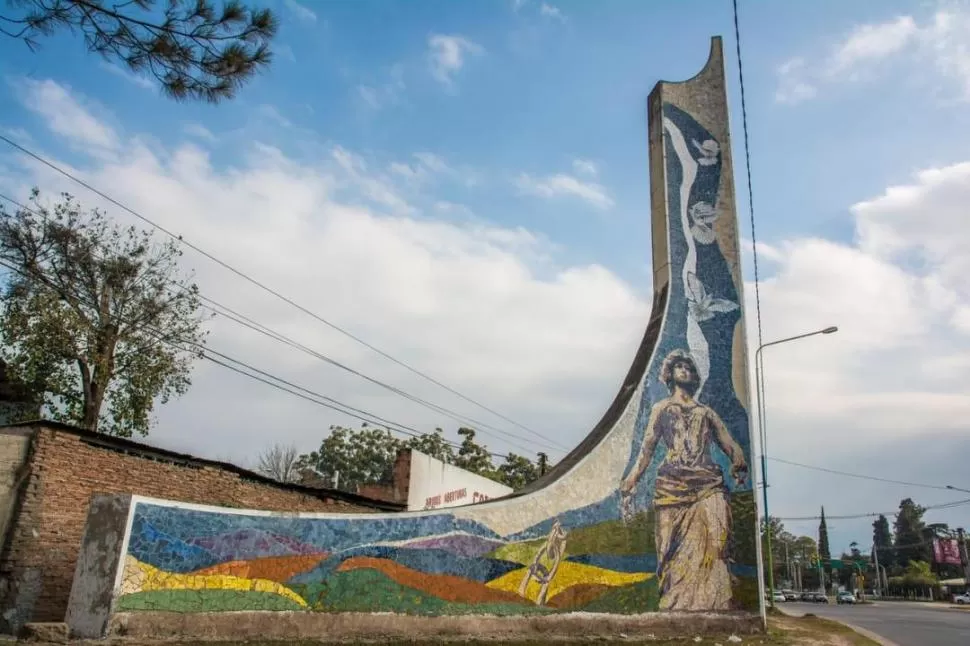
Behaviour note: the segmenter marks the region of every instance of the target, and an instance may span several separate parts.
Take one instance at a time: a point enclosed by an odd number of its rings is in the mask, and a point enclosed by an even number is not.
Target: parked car
[[[967,592],[961,595],[954,595],[953,600],[954,603],[959,605],[970,604],[970,592]]]
[[[829,599],[825,594],[818,592],[812,594],[812,602],[817,603],[829,603]]]
[[[794,591],[790,590],[782,590],[782,594],[784,595],[786,601],[798,601],[798,595]]]
[[[773,601],[777,603],[778,602],[785,602],[786,598],[784,594],[780,592],[777,591],[773,593]]]
[[[811,601],[813,600],[813,596],[815,593],[808,591],[803,591],[800,596],[800,600],[803,601]]]
[[[847,591],[843,591],[838,593],[836,598],[838,604],[852,604],[856,603],[856,599],[853,593]]]

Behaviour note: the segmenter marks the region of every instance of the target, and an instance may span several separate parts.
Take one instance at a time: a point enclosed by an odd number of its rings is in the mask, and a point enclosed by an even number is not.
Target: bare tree
[[[280,482],[288,483],[297,481],[299,477],[298,460],[299,456],[296,447],[292,445],[275,444],[260,455],[258,460],[257,471]]]
[[[165,0],[161,9],[157,8],[158,0],[133,0],[110,2],[102,0],[7,0],[8,12],[0,13],[0,33],[22,40],[33,50],[39,36],[48,36],[63,28],[82,33],[88,50],[125,65],[134,72],[145,72],[157,80],[165,94],[176,100],[200,99],[213,103],[233,97],[236,91],[258,71],[272,62],[269,43],[278,31],[278,19],[269,9],[250,9],[237,0],[225,0],[220,11],[208,0]]]

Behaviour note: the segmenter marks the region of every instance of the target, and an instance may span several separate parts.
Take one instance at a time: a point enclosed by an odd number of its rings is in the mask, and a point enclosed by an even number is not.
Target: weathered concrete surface
[[[672,612],[637,615],[619,615],[576,613],[542,617],[454,616],[429,617],[397,614],[281,612],[259,611],[227,613],[179,613],[145,612],[116,614],[111,620],[108,637],[175,639],[190,636],[194,640],[222,641],[245,640],[257,636],[261,641],[303,639],[318,641],[355,641],[361,639],[406,639],[415,641],[465,638],[512,639],[527,638],[560,639],[600,637],[613,639],[622,635],[633,638],[687,636],[714,634],[750,635],[763,632],[761,618],[747,613],[690,613]]]
[[[47,643],[65,643],[69,641],[68,630],[67,624],[63,622],[38,622],[36,623],[29,623],[24,626],[21,637],[23,640]]]
[[[125,536],[132,496],[124,495],[96,495],[91,500],[88,519],[83,536],[65,620],[70,627],[70,637],[83,638],[98,638],[104,636],[111,614],[114,597],[114,587],[119,567],[123,556],[121,547]]]

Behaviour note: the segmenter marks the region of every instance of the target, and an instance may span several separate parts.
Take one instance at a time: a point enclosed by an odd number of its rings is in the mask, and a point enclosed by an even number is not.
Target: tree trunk
[[[83,399],[83,414],[80,423],[81,427],[96,432],[99,408],[94,405],[96,385],[93,381],[90,368],[83,359],[78,359],[78,364],[81,375],[81,380]]]

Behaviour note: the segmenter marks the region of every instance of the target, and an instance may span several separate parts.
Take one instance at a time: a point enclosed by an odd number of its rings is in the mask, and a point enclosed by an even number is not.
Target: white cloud
[[[395,64],[389,69],[387,80],[376,84],[361,84],[357,86],[357,95],[367,107],[376,110],[400,103],[402,95],[405,89],[404,74],[404,67],[400,64]]]
[[[540,15],[547,18],[554,19],[565,22],[565,17],[560,9],[553,5],[543,2],[540,7]]]
[[[583,159],[574,159],[572,164],[574,172],[578,174],[591,176],[595,177],[598,173],[598,169],[595,163],[591,161]]]
[[[282,127],[287,128],[292,127],[293,123],[279,111],[279,109],[272,105],[268,104],[262,104],[257,107],[257,112],[262,116]]]
[[[585,182],[574,176],[563,174],[557,174],[541,177],[535,177],[522,172],[515,181],[515,185],[523,192],[545,198],[570,197],[578,198],[600,209],[608,209],[612,207],[614,202],[602,185],[594,182]]]
[[[428,43],[429,51],[428,56],[432,74],[436,80],[449,87],[453,85],[454,77],[464,66],[466,59],[466,55],[482,55],[485,51],[482,46],[461,36],[436,34],[430,37]]]
[[[196,123],[188,123],[183,126],[183,132],[190,135],[208,142],[213,143],[217,141],[217,139],[211,131],[200,124]]]
[[[92,158],[82,169],[86,178],[131,207],[388,351],[523,422],[573,444],[595,422],[596,410],[605,407],[635,348],[649,305],[611,272],[597,265],[545,267],[540,278],[532,264],[543,252],[544,242],[529,231],[475,221],[459,225],[436,220],[405,203],[361,155],[337,146],[315,164],[303,164],[268,146],[256,145],[231,168],[217,169],[203,150],[191,145],[175,145],[164,151],[149,150],[131,139],[121,158],[110,162]],[[295,441],[305,451],[319,442],[330,423],[350,421],[205,364],[198,365],[191,394],[163,409],[154,441],[204,454],[229,451],[239,460],[276,440]],[[184,263],[196,271],[202,292],[359,369],[402,386],[419,396],[506,426],[407,373],[188,252]],[[212,324],[211,346],[351,404],[424,428],[459,425],[300,354],[289,352],[218,317]],[[30,166],[21,177],[0,180],[21,189],[36,182],[50,194],[68,186],[50,172]],[[495,450],[508,450],[510,442],[482,436]],[[91,195],[79,194],[86,205],[99,204]],[[109,213],[125,221],[126,215],[109,206]],[[583,394],[559,400],[561,391]],[[558,400],[557,410],[549,411],[548,402]]]
[[[786,253],[785,249],[770,245],[762,241],[758,241],[756,245],[759,261],[781,262],[786,257]],[[741,236],[740,241],[740,249],[742,254],[750,257],[752,249],[751,240]]]
[[[970,300],[970,285],[966,278],[970,273],[970,229],[967,225],[966,205],[970,199],[970,161],[939,168],[928,169],[917,173],[912,184],[890,187],[881,195],[853,206],[852,211],[856,218],[860,246],[873,255],[891,261],[914,259],[918,264],[920,273],[938,278],[942,288],[956,291],[960,297]]]
[[[795,239],[758,248],[776,271],[760,285],[764,342],[768,342],[837,324],[840,331],[770,347],[764,351],[767,424],[771,456],[838,469],[937,484],[955,483],[963,477],[960,461],[950,456],[966,454],[970,398],[964,385],[970,377],[970,355],[965,334],[970,331],[970,287],[965,279],[970,251],[970,227],[965,226],[964,206],[970,197],[970,162],[919,172],[908,185],[894,186],[849,208],[856,224],[856,239],[851,245],[818,239]],[[773,514],[798,516],[824,503],[828,514],[893,509],[900,498],[911,495],[924,505],[934,498],[905,488],[845,479],[774,463],[771,468]],[[862,542],[872,532],[867,519],[837,523],[842,536]],[[749,342],[752,359],[757,340],[753,284],[745,285]],[[746,252],[751,241],[741,241]],[[940,519],[955,524],[953,516]]]
[[[156,85],[153,81],[142,74],[133,73],[115,64],[105,61],[101,61],[100,66],[107,71],[126,80],[127,81],[134,84],[143,89],[151,90],[155,89]]]
[[[292,62],[296,62],[295,52],[290,45],[283,43],[278,43],[274,45],[274,52],[283,58]]]
[[[18,85],[24,105],[47,120],[47,124],[52,131],[63,136],[75,144],[83,144],[109,150],[117,149],[119,143],[119,136],[111,127],[99,119],[86,107],[81,103],[82,99],[76,99],[70,94],[70,89],[51,80],[40,80],[23,79]]]
[[[783,103],[794,104],[813,98],[817,93],[816,88],[803,79],[805,61],[801,58],[795,58],[781,64],[778,68],[777,72],[779,79],[779,84],[775,94],[776,101]]]
[[[479,173],[472,169],[465,167],[455,167],[451,165],[441,156],[430,152],[417,152],[412,155],[414,161],[408,162],[393,161],[388,167],[391,173],[404,179],[413,186],[417,186],[438,178],[446,178],[468,187],[476,186],[480,180]]]
[[[944,6],[922,21],[911,15],[896,16],[881,22],[858,25],[839,41],[830,45],[827,55],[794,58],[779,66],[777,71],[779,82],[775,97],[777,101],[794,104],[816,97],[819,87],[865,81],[890,72],[897,76],[908,74],[924,82],[933,77],[932,70],[954,88],[958,99],[970,101],[970,12],[964,6]],[[815,62],[807,65],[806,57]]]
[[[436,173],[449,173],[453,171],[444,160],[439,156],[429,152],[419,152],[414,154],[414,157],[425,167],[429,170]]]
[[[473,211],[466,205],[445,200],[437,200],[434,205],[435,210],[444,214],[453,214],[465,217],[473,217],[474,215]]]
[[[381,107],[382,105],[378,92],[375,88],[364,85],[360,85],[356,88],[361,99],[369,106],[376,109]]]
[[[571,446],[585,435],[608,407],[641,338],[650,308],[642,293],[599,264],[563,265],[549,242],[522,227],[502,227],[477,218],[465,206],[432,196],[427,211],[402,197],[386,165],[341,147],[321,147],[321,158],[300,162],[278,149],[257,144],[233,157],[232,167],[218,167],[202,148],[168,139],[165,148],[147,148],[138,137],[128,137],[115,157],[96,156],[77,163],[77,170],[93,185],[369,342],[504,413]],[[771,455],[861,473],[889,473],[907,480],[958,484],[964,476],[970,399],[965,387],[970,375],[966,330],[970,300],[958,271],[970,233],[960,210],[970,196],[970,166],[959,164],[921,172],[906,186],[893,187],[851,208],[859,233],[852,245],[814,238],[760,244],[759,253],[772,260],[770,278],[760,285],[765,342],[834,324],[840,332],[772,347],[764,355]],[[316,447],[330,424],[352,420],[201,362],[190,394],[162,408],[151,442],[204,455],[225,455],[243,463],[273,441],[294,442],[302,451]],[[505,424],[434,387],[188,251],[183,265],[196,271],[202,292],[340,361],[422,397],[508,429]],[[211,347],[337,399],[419,428],[446,427],[451,434],[458,424],[217,317],[212,323]],[[912,492],[824,475],[773,464],[772,511],[781,516],[811,513],[824,503],[829,514],[888,509]],[[49,197],[68,189],[90,207],[100,203],[48,169],[32,164],[0,175],[0,186],[15,197],[38,183]],[[54,133],[76,142],[77,130],[64,127],[63,116],[85,111],[63,87],[57,111],[28,102]],[[833,535],[865,540],[871,520],[829,524]],[[529,179],[545,196],[580,196],[568,183]],[[748,341],[755,345],[754,288],[746,284]],[[113,131],[88,113],[85,132]],[[509,442],[482,435],[494,451],[513,449]],[[115,207],[105,205],[112,217],[127,218]]]
[[[317,21],[317,17],[316,13],[306,6],[301,4],[295,0],[284,0],[284,4],[290,12],[292,12],[297,19],[303,22],[310,23],[314,23]]]
[[[856,65],[882,60],[905,49],[915,40],[920,32],[912,16],[901,16],[887,22],[879,24],[867,24],[856,27],[842,43],[838,44],[831,58],[831,74],[838,74],[853,69]]]

